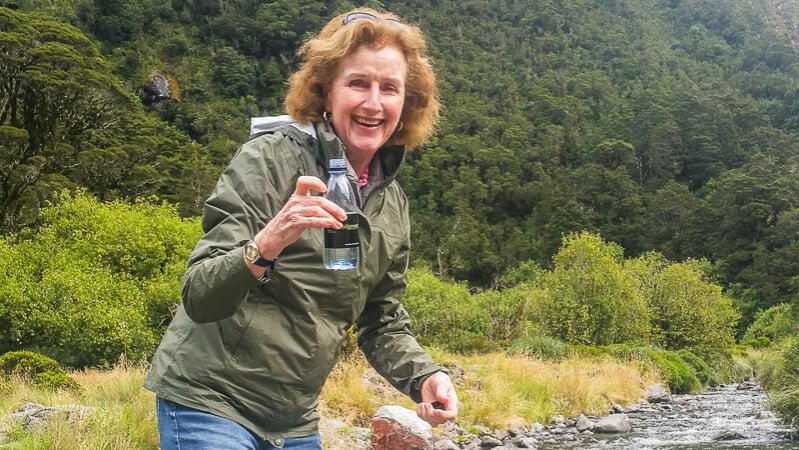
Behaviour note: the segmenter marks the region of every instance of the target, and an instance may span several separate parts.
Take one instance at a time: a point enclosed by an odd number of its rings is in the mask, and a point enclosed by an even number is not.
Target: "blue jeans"
[[[158,427],[160,439],[161,450],[270,450],[274,449],[295,450],[322,450],[321,438],[318,433],[313,435],[297,438],[289,438],[284,441],[277,439],[273,442],[260,439],[247,429],[233,421],[202,411],[180,405],[158,397],[156,401]]]

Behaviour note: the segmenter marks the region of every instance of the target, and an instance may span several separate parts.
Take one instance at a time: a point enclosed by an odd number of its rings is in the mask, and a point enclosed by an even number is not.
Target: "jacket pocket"
[[[253,303],[251,300],[254,296],[251,290],[241,305],[232,316],[218,322],[220,337],[224,348],[234,356],[241,343],[242,339],[246,333],[255,314],[257,307],[257,303]]]

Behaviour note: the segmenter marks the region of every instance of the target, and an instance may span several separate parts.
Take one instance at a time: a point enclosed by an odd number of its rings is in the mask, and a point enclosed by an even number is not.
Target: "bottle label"
[[[355,248],[359,247],[359,238],[358,234],[359,222],[359,214],[355,212],[347,212],[347,219],[344,223],[342,229],[336,229],[326,228],[324,233],[325,237],[325,248]]]

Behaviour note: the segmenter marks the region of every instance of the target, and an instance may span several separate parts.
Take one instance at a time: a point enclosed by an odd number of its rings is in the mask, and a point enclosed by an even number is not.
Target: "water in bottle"
[[[347,214],[347,218],[341,229],[325,228],[324,233],[323,261],[326,268],[333,270],[346,270],[358,268],[360,256],[360,245],[358,233],[359,216],[359,210],[354,190],[347,176],[347,165],[345,159],[330,159],[329,168],[330,177],[328,181],[325,197],[344,209]]]

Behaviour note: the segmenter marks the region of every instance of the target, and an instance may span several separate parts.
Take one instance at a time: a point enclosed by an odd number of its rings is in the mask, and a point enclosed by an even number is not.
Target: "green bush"
[[[693,367],[676,352],[661,349],[649,346],[645,347],[636,347],[628,345],[607,346],[614,357],[624,360],[644,361],[653,364],[666,381],[671,392],[677,394],[683,394],[698,391],[703,387]]]
[[[476,294],[474,300],[479,310],[486,315],[487,325],[486,338],[500,346],[504,347],[517,338],[523,335],[526,328],[529,291],[524,285],[500,291],[487,291]]]
[[[799,327],[796,316],[790,304],[781,304],[756,313],[754,322],[748,327],[742,339],[742,343],[757,348],[762,348],[767,346],[776,341],[792,336],[796,335]]]
[[[785,346],[782,352],[780,361],[776,364],[772,381],[766,384],[769,402],[769,407],[776,413],[789,423],[795,423],[799,418],[799,339],[791,339]]]
[[[651,318],[652,344],[670,350],[689,349],[704,358],[727,348],[734,344],[735,327],[740,316],[736,310],[731,299],[722,294],[722,287],[706,281],[706,261],[691,260],[681,263],[671,263],[657,253],[649,253],[625,263],[625,271],[638,279],[638,288],[641,296],[647,300]]]
[[[508,353],[513,354],[522,354],[531,357],[537,357],[546,360],[560,360],[567,356],[567,346],[561,340],[547,336],[537,335],[517,339],[509,348]]]
[[[656,366],[667,382],[671,392],[677,394],[684,394],[698,391],[703,387],[690,364],[685,361],[682,357],[675,352],[649,348],[645,350],[647,355]]]
[[[169,205],[140,201],[133,205],[122,202],[101,203],[86,194],[62,195],[60,203],[41,210],[42,223],[39,228],[22,233],[14,240],[0,240],[0,257],[9,262],[0,271],[0,351],[34,348],[71,367],[110,366],[124,356],[131,362],[149,358],[180,300],[180,285],[186,261],[201,231],[197,223],[180,219],[175,208]]]
[[[12,377],[18,377],[40,387],[53,390],[62,389],[76,390],[80,388],[79,384],[65,372],[56,360],[34,352],[26,351],[14,351],[0,355],[0,370],[7,378]]]
[[[532,320],[541,326],[542,332],[571,344],[602,345],[631,342],[640,344],[648,342],[649,328],[649,313],[646,303],[637,291],[635,279],[622,270],[623,251],[617,245],[606,243],[598,236],[586,233],[564,237],[562,249],[554,256],[555,269],[543,277],[540,290],[537,294]]]
[[[714,372],[708,364],[702,359],[687,349],[682,349],[677,351],[677,355],[690,365],[699,381],[704,386],[714,385],[719,384],[715,377]]]
[[[566,347],[567,354],[583,357],[596,358],[603,358],[609,356],[613,356],[611,352],[609,351],[607,346],[594,346],[575,344],[568,344]]]
[[[489,329],[487,313],[481,311],[477,298],[469,293],[468,289],[463,285],[444,282],[426,269],[413,268],[408,273],[408,285],[404,298],[404,303],[411,317],[413,330],[422,344],[433,345],[458,353],[466,353],[496,349],[496,344],[491,342],[486,335]]]

